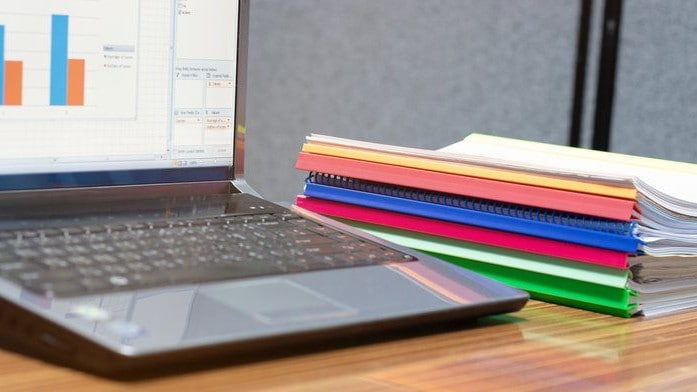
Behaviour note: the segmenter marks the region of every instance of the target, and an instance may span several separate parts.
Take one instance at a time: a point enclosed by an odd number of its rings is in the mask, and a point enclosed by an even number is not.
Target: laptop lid
[[[65,2],[38,1],[22,2],[3,0],[0,15],[0,176],[0,196],[22,195],[28,191],[159,184],[226,183],[242,176],[244,153],[244,108],[248,12],[248,0],[172,1],[144,2],[136,0],[117,0]]]

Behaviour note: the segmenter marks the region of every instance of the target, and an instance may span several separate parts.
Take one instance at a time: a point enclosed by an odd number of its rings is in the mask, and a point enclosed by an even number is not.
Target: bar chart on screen
[[[0,91],[0,118],[13,119],[78,119],[83,118],[106,119],[125,119],[134,117],[136,112],[134,97],[137,91],[138,1],[75,0],[70,2],[58,2],[47,0],[21,1],[0,0]]]

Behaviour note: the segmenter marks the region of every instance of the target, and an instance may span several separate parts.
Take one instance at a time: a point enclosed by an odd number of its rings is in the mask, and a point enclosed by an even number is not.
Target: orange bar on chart
[[[68,72],[67,95],[67,105],[72,105],[79,106],[84,105],[84,95],[85,73],[85,59],[68,59]]]
[[[23,61],[5,61],[5,80],[4,103],[6,105],[22,105],[22,90],[23,68]]]

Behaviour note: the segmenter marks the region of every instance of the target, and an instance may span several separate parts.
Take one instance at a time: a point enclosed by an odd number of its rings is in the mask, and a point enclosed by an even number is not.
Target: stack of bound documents
[[[299,207],[330,216],[390,241],[423,251],[530,292],[533,298],[626,317],[638,314],[653,315],[697,306],[697,165],[531,142],[477,134],[472,134],[461,141],[437,151],[400,147],[318,135],[310,135],[297,158],[296,168],[308,172],[304,193],[295,200]]]

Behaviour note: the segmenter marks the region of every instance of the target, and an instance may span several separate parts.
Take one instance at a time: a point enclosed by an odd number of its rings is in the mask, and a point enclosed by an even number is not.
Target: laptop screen
[[[229,178],[233,161],[238,50],[239,2],[235,0],[38,0],[30,1],[0,0],[0,190],[222,179]]]

